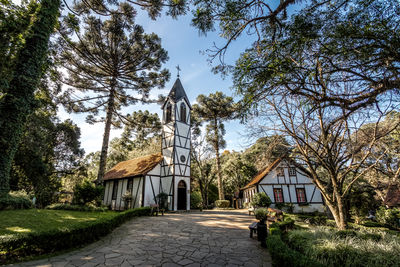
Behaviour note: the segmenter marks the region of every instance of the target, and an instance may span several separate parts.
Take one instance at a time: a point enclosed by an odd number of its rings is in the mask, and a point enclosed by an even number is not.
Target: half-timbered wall
[[[171,101],[164,106],[166,107],[170,105],[172,106],[172,118],[170,122],[166,122],[166,109],[164,110],[162,140],[162,151],[164,159],[161,164],[160,176],[161,176],[159,188],[163,192],[169,195],[168,201],[170,209],[177,210],[177,191],[179,181],[184,180],[187,186],[188,192],[190,191],[190,156],[191,142],[190,119],[190,109],[188,104],[183,98],[176,103]],[[187,204],[187,209],[190,209],[190,193],[188,193]],[[184,111],[186,115],[179,114]]]
[[[109,206],[114,210],[123,210],[127,208],[133,208],[142,207],[143,199],[143,181],[144,181],[143,177],[137,177],[133,178],[128,178],[115,180],[109,180],[105,182],[105,195],[104,199],[103,204]],[[132,179],[132,202],[130,203],[130,207],[126,207],[125,202],[122,197],[126,193],[128,185],[128,179]],[[113,189],[114,191],[114,185],[117,185],[117,191],[116,198],[112,200]]]
[[[257,192],[264,192],[271,198],[273,208],[278,202],[276,198],[275,199],[274,189],[282,190],[283,203],[289,203],[293,204],[295,212],[309,212],[318,211],[323,212],[324,208],[322,196],[319,190],[312,182],[300,169],[293,166],[284,161],[283,161],[271,171],[259,182],[257,186],[251,187],[244,190],[244,202],[251,202],[253,195]],[[304,189],[305,197],[305,202],[299,202],[298,199],[301,192],[297,192],[302,189]]]

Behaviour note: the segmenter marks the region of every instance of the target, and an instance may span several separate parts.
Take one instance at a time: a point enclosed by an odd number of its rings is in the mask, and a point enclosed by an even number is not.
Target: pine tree
[[[199,95],[196,100],[197,100],[198,104],[193,105],[193,110],[194,116],[199,118],[203,122],[207,122],[206,131],[206,140],[212,146],[216,156],[216,162],[217,176],[219,199],[224,200],[224,192],[222,180],[221,165],[219,151],[225,147],[226,143],[224,139],[225,129],[223,122],[224,121],[235,118],[234,117],[236,106],[232,98],[224,95],[221,91],[214,94],[210,94],[209,96]]]
[[[155,87],[163,87],[169,78],[169,73],[166,69],[161,70],[161,64],[168,60],[167,52],[161,46],[161,39],[155,34],[145,34],[141,26],[134,24],[132,16],[125,15],[117,10],[110,15],[109,20],[102,20],[93,16],[85,16],[84,21],[84,34],[79,33],[79,21],[73,16],[69,16],[65,24],[70,26],[62,30],[66,33],[71,30],[75,31],[77,41],[70,40],[65,33],[60,43],[64,49],[60,57],[61,64],[67,69],[68,75],[62,82],[70,87],[64,93],[64,103],[70,112],[89,113],[86,120],[90,123],[104,122],[105,126],[97,182],[102,182],[105,171],[110,131],[112,125],[117,128],[131,120],[121,113],[121,108],[141,102],[148,102],[150,90]],[[98,116],[101,111],[105,111],[105,117]]]

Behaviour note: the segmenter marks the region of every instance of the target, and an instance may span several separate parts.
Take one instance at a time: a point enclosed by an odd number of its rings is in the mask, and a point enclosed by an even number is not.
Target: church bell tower
[[[161,167],[161,190],[169,195],[168,200],[169,210],[190,210],[190,186],[191,164],[190,160],[191,138],[190,116],[191,106],[180,80],[179,75],[162,107],[163,111],[162,147],[163,161]]]

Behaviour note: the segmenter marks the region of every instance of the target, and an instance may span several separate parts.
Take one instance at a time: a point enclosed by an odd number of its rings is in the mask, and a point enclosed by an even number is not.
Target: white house
[[[315,211],[324,212],[324,205],[322,196],[319,190],[313,183],[311,179],[301,170],[302,168],[285,159],[277,159],[277,160],[262,170],[242,189],[243,193],[243,203],[250,203],[257,192],[264,192],[268,195],[272,202],[272,207],[276,207],[277,204],[293,204],[293,212],[311,212]]]
[[[191,106],[179,78],[178,78],[175,83],[162,107],[163,111],[163,119],[161,153],[146,156],[122,162],[119,163],[106,173],[104,177],[105,193],[103,201],[104,205],[110,205],[113,209],[120,210],[129,208],[149,206],[153,204],[157,204],[157,195],[162,192],[168,194],[168,206],[170,210],[190,210],[190,180],[191,168],[190,155],[191,143],[190,114]],[[128,208],[126,204],[122,197],[127,193],[132,194],[132,200]]]

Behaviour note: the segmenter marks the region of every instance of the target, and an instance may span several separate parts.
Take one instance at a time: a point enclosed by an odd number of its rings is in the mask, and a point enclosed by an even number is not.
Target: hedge
[[[270,229],[270,233],[268,236],[266,241],[268,249],[272,258],[273,264],[274,266],[303,267],[322,267],[323,265],[318,262],[311,259],[305,256],[299,252],[288,247],[288,245],[282,240],[282,236],[285,232],[294,227],[294,221],[290,218],[282,222],[278,222],[271,224]]]
[[[319,263],[308,258],[299,252],[295,250],[290,249],[282,240],[280,234],[271,234],[267,237],[266,244],[267,242],[267,247],[272,258],[273,264],[274,266],[278,266],[285,267],[285,266],[292,267],[322,267],[323,265]]]
[[[11,193],[1,196],[0,197],[0,210],[19,209],[27,209],[32,208],[32,203],[30,199],[26,195],[22,194],[19,192],[9,192]]]
[[[20,260],[25,257],[35,256],[45,254],[81,246],[95,241],[111,232],[115,228],[133,217],[150,215],[151,209],[148,207],[144,207],[125,211],[110,219],[99,219],[88,225],[82,227],[70,229],[62,229],[36,233],[30,233],[22,235],[14,236],[10,238],[3,238],[0,242],[0,264]]]
[[[230,201],[228,200],[216,200],[215,202],[215,206],[218,208],[229,208],[230,206]]]

